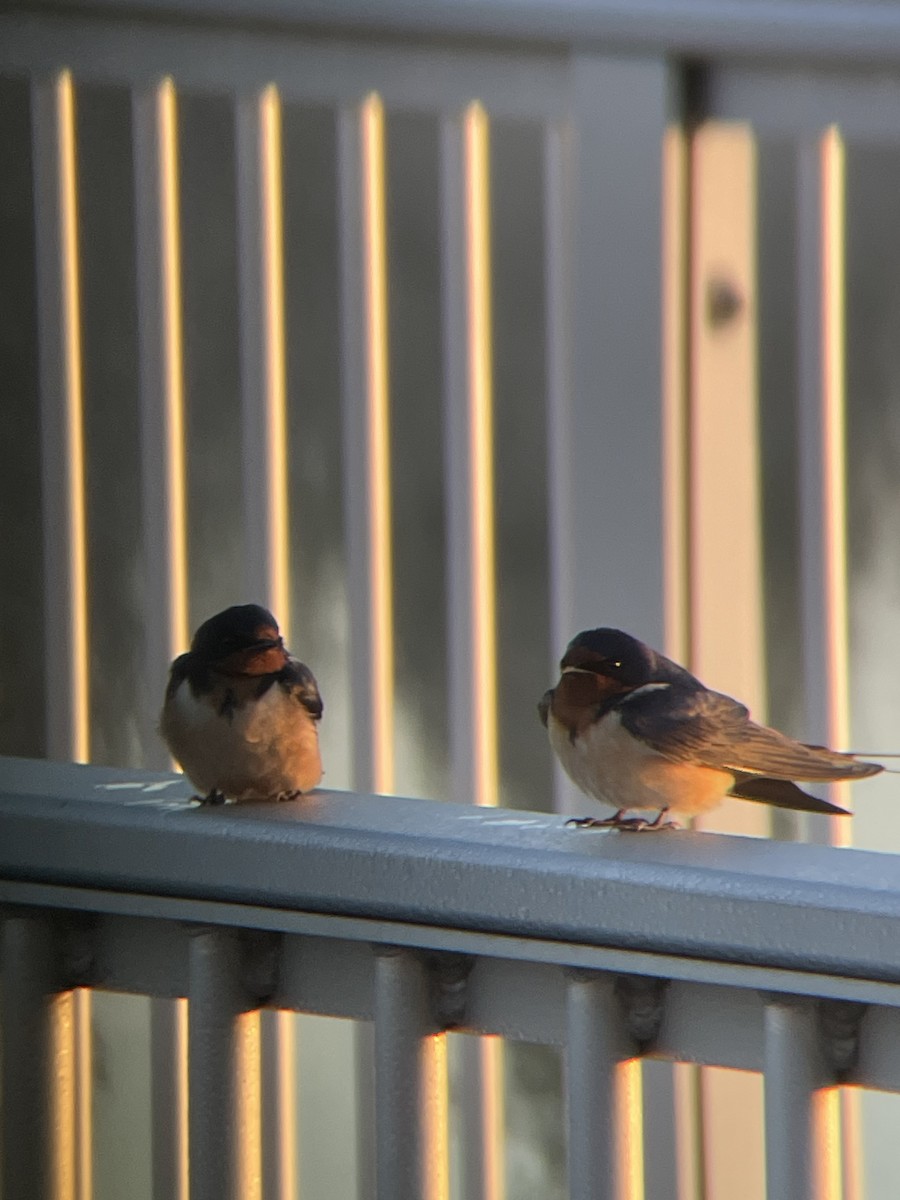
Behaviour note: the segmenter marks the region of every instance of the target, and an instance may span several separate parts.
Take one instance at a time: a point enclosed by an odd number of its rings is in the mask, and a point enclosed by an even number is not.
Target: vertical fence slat
[[[443,1035],[435,1035],[431,1027],[427,976],[422,960],[411,951],[378,951],[375,976],[375,1084],[376,1092],[377,1200],[446,1200],[449,1194],[447,1130],[446,1041]]]
[[[571,630],[571,588],[574,566],[571,560],[573,547],[565,532],[571,528],[573,497],[567,481],[571,435],[571,353],[572,251],[573,245],[572,206],[573,152],[571,130],[552,122],[545,127],[543,153],[546,344],[546,419],[548,456],[549,558],[549,595],[551,638],[551,657],[548,678],[554,678],[564,646],[575,631]],[[554,754],[554,806],[558,812],[574,808],[574,787]]]
[[[641,1102],[640,1089],[640,1063],[626,1060],[621,1009],[615,997],[613,978],[572,976],[567,983],[566,1087],[568,1183],[571,1200],[640,1200],[643,1195],[643,1149],[640,1133]]]
[[[806,707],[805,735],[837,747],[849,744],[845,435],[843,147],[837,130],[828,130],[821,138],[801,143],[798,158],[798,321],[802,605]],[[852,832],[848,822],[835,818],[828,821],[829,840],[843,845]],[[836,803],[848,804],[848,785],[832,785]]]
[[[838,130],[829,127],[821,137],[800,143],[798,155],[798,289],[799,423],[802,614],[805,685],[805,737],[844,749],[851,743],[849,708],[849,647],[845,417],[845,291],[844,146]],[[832,1136],[827,1140],[834,1174],[843,1173],[846,1200],[860,1195],[859,1098],[855,1091],[843,1090],[838,1104],[830,1106],[824,1119],[832,1123]],[[848,821],[836,818],[806,818],[808,836],[839,845],[850,845],[852,829]],[[827,793],[834,802],[849,808],[851,799],[849,784],[831,784]]]
[[[660,486],[662,363],[661,268],[662,142],[670,112],[670,67],[661,59],[579,53],[572,55],[569,129],[551,136],[547,149],[547,295],[550,324],[548,343],[549,548],[553,574],[551,601],[555,657],[578,630],[602,624],[620,625],[659,647],[665,631],[663,494]],[[576,788],[557,774],[556,805],[562,811],[585,811]],[[630,96],[628,122],[617,115],[620,97]]]
[[[459,118],[445,121],[442,131],[442,277],[444,333],[445,429],[449,563],[449,645],[452,779],[455,799],[465,803],[496,804],[498,800],[497,752],[494,524],[489,229],[487,117],[480,105],[474,104]]]
[[[341,317],[342,418],[348,603],[350,619],[350,659],[353,786],[358,790],[391,793],[394,785],[392,562],[391,538],[385,196],[384,121],[380,98],[371,94],[358,106],[343,109],[338,116],[338,179]],[[364,1200],[375,1193],[374,1104],[371,1083],[374,1046],[370,1027],[358,1026],[356,1032],[359,1190]]]
[[[812,1096],[814,1084],[815,1054],[813,1011],[809,1005],[770,1002],[765,1009],[765,1119],[767,1200],[813,1200],[812,1172],[813,1164],[813,1127]]]
[[[359,107],[340,112],[338,130],[341,271],[341,320],[344,462],[351,648],[354,787],[390,793],[393,786],[393,648],[388,373],[383,114],[379,98],[370,95]]]
[[[238,99],[236,123],[243,432],[244,490],[246,522],[246,571],[251,593],[263,595],[285,631],[289,630],[287,459],[282,207],[282,150],[280,100],[275,87]]]
[[[155,998],[151,1000],[150,1019],[151,1051],[151,1118],[152,1122],[151,1153],[154,1200],[188,1200],[187,1125],[187,1004],[185,1000],[169,1001]]]
[[[134,94],[133,113],[142,474],[143,478],[143,525],[146,599],[145,620],[148,755],[166,761],[156,733],[156,720],[170,660],[187,646],[187,580],[181,278],[175,89],[170,79]]]
[[[492,395],[490,230],[488,119],[482,107],[475,102],[459,117],[445,119],[441,133],[442,294],[449,593],[450,751],[453,798],[463,803],[495,805],[499,802],[497,702]],[[496,1200],[504,1194],[504,1158],[502,1146],[502,1043],[497,1038],[459,1043],[463,1154],[462,1194],[466,1200]]]
[[[67,1088],[66,1081],[52,1078],[53,1025],[53,940],[48,923],[28,916],[9,916],[2,923],[2,973],[0,979],[0,1050],[2,1054],[4,1095],[15,1100],[2,1104],[2,1143],[0,1149],[0,1193],[8,1200],[61,1200],[72,1195],[71,1188],[59,1186],[59,1170],[54,1168],[64,1157],[59,1142],[66,1139],[53,1094],[58,1084],[64,1092]]]
[[[48,669],[46,750],[49,757],[84,762],[89,757],[86,544],[81,343],[76,163],[73,83],[67,71],[33,87],[33,121],[40,389],[41,401],[45,624]]]
[[[291,642],[288,530],[288,467],[284,325],[282,149],[280,100],[276,89],[271,86],[237,101],[236,126],[242,388],[246,576],[249,596],[258,597],[276,616],[288,646]],[[292,1200],[296,1191],[296,1054],[294,1018],[285,1012],[270,1012],[262,1017],[264,1123],[266,1131],[265,1200]]]
[[[141,704],[147,765],[169,766],[169,758],[155,731],[169,661],[187,647],[187,583],[181,287],[177,162],[176,99],[171,80],[164,81],[134,94],[132,108],[134,157],[139,364],[145,598],[144,621],[146,686]],[[182,1001],[153,1000],[150,1008],[154,1070],[152,1097],[153,1183],[155,1200],[187,1200],[186,1010]]]
[[[199,930],[191,938],[188,1054],[189,1058],[190,1200],[261,1200],[261,1152],[258,1013],[248,1012],[240,977],[240,944],[232,930]]]
[[[45,649],[46,671],[46,752],[49,758],[86,763],[90,755],[85,468],[74,92],[71,74],[64,72],[33,86],[33,133],[41,417]],[[73,1107],[72,1155],[76,1197],[88,1200],[92,1194],[92,1067],[90,995],[81,991],[65,999],[71,1011],[75,1079],[69,1098]]]

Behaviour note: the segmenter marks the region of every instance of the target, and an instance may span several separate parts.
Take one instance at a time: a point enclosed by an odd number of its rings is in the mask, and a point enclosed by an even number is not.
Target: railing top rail
[[[611,50],[674,54],[686,57],[763,57],[771,59],[826,59],[846,63],[882,63],[900,60],[900,5],[882,0],[552,0],[392,0],[374,5],[366,0],[211,0],[14,0],[11,8],[21,11],[65,11],[139,18],[185,19],[215,24],[274,25],[337,32],[440,38],[495,39],[563,45],[601,46]]]
[[[635,835],[573,831],[559,815],[484,809],[441,802],[322,792],[296,803],[199,808],[188,803],[189,788],[179,776],[0,758],[0,878],[362,917],[844,975],[900,982],[900,858],[881,854],[706,834]]]

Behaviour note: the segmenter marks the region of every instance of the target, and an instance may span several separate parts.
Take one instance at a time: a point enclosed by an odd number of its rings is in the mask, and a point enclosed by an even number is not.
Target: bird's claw
[[[680,828],[675,821],[661,821],[657,818],[651,821],[641,817],[635,817],[618,820],[614,826],[622,831],[643,832],[658,832]]]
[[[621,811],[609,817],[603,819],[590,817],[571,818],[566,821],[566,827],[585,828],[598,828],[615,829],[627,832],[642,832],[647,831],[656,832],[680,828],[676,822],[662,820],[663,812],[652,820],[638,816],[626,818]]]
[[[566,827],[583,828],[617,828],[621,827],[621,820],[618,814],[614,816],[602,819],[591,817],[576,817],[570,818],[565,822]]]
[[[192,800],[198,801],[201,806],[217,806],[226,804],[226,797],[224,793],[217,789],[213,789],[205,796],[193,795]]]

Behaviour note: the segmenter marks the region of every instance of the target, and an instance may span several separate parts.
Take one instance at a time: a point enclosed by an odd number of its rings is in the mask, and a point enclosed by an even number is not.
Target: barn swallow
[[[579,633],[566,648],[558,684],[544,695],[538,707],[552,746],[570,779],[585,793],[618,809],[612,817],[575,819],[571,824],[636,830],[673,828],[666,813],[689,816],[708,811],[729,796],[815,813],[846,814],[847,810],[802,791],[794,781],[823,782],[864,778],[885,768],[843,752],[798,742],[775,730],[752,722],[747,708],[729,696],[709,690],[685,669],[621,630],[601,628]],[[625,815],[633,809],[658,811],[653,820]]]
[[[274,616],[261,606],[250,604],[230,607],[198,626],[189,651],[173,661],[159,726],[162,737],[199,793],[202,803],[217,804],[229,799],[288,799],[316,787],[322,775],[317,726],[324,708],[312,671],[287,653]]]

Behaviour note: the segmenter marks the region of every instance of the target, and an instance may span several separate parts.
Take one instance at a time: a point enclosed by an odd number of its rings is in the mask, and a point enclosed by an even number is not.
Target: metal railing
[[[73,1097],[64,997],[73,988],[102,988],[188,1001],[190,1196],[246,1200],[262,1196],[263,1159],[274,1140],[260,1119],[259,1008],[287,1009],[373,1022],[378,1200],[447,1196],[446,1099],[435,1071],[447,1031],[547,1043],[564,1048],[569,1195],[575,1200],[633,1195],[628,1181],[641,1176],[646,1149],[629,1107],[632,1065],[642,1056],[764,1073],[768,1200],[816,1196],[835,1160],[820,1123],[837,1083],[900,1091],[900,865],[894,856],[690,833],[652,838],[577,833],[558,816],[335,792],[318,793],[299,803],[204,810],[189,804],[183,778],[6,759],[0,768],[0,899],[2,907],[3,1198],[68,1195]]]

